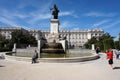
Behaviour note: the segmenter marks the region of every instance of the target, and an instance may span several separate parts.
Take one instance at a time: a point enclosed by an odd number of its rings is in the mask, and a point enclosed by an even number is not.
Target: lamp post
[[[118,39],[120,42],[120,31],[119,34],[119,39]]]
[[[119,34],[119,40],[118,38],[119,44],[119,50],[120,48],[120,31]]]

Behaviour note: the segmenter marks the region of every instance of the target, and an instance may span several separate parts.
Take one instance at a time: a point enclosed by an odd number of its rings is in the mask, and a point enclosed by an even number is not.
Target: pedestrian
[[[100,48],[98,46],[96,49],[96,50],[97,55],[100,51]]]
[[[5,59],[5,58],[4,54],[0,54],[0,59]]]
[[[35,63],[37,63],[38,55],[38,53],[35,49],[35,52],[32,58],[32,64]]]
[[[120,59],[119,58],[120,53],[118,49],[117,48],[115,52],[116,58],[116,59]]]
[[[110,49],[106,51],[108,62],[108,63],[111,67],[113,70],[113,53],[112,49]]]
[[[118,51],[118,60],[119,58],[120,52],[120,48]]]

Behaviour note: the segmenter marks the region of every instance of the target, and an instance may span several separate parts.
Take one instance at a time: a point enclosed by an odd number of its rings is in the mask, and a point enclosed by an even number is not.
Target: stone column
[[[92,44],[92,50],[95,50],[95,46],[96,45]]]
[[[38,40],[38,55],[40,59],[40,52],[41,46],[41,42],[42,41]]]
[[[11,51],[16,52],[16,43],[14,43],[13,50]]]

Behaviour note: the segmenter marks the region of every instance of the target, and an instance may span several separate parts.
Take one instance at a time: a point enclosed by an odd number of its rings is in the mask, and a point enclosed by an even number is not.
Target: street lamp
[[[120,31],[119,33],[119,38],[118,36],[119,46],[120,44]]]

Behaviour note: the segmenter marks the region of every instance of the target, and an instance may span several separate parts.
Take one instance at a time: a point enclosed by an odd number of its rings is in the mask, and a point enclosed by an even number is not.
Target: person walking
[[[116,58],[117,59],[119,59],[119,54],[120,56],[119,51],[117,48],[115,52]]]
[[[35,49],[35,52],[32,58],[32,64],[34,63],[38,63],[37,62],[36,60],[38,59],[38,53]]]
[[[118,51],[118,57],[119,59],[120,52],[120,48]]]
[[[110,50],[106,51],[108,62],[108,63],[111,67],[113,70],[113,53],[112,49],[108,49]]]
[[[98,46],[96,49],[96,54],[99,54],[100,50],[100,48]]]

